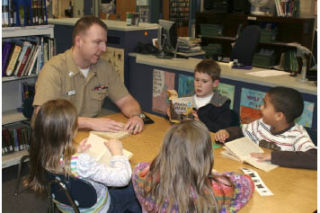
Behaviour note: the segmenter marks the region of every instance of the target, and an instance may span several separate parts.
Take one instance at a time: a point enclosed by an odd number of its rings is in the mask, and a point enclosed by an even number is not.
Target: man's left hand
[[[125,126],[125,130],[127,130],[132,134],[137,134],[141,132],[142,132],[144,126],[144,122],[143,122],[142,118],[141,118],[138,116],[135,116],[131,117],[128,121]]]

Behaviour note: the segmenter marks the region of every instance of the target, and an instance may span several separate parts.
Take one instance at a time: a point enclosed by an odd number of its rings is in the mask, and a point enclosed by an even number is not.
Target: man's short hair
[[[221,71],[220,67],[215,60],[211,59],[204,59],[196,65],[194,73],[195,72],[205,73],[207,74],[211,77],[213,81],[218,80],[220,79],[220,75]]]
[[[102,21],[98,18],[94,16],[85,16],[81,18],[76,22],[74,29],[73,28],[72,38],[73,46],[75,43],[75,37],[81,33],[86,32],[92,25],[96,24],[102,27],[107,33],[107,25]]]
[[[299,117],[302,113],[304,108],[304,104],[303,99],[300,93],[296,90],[291,88],[283,87],[275,87],[270,89],[267,93],[269,94],[270,100],[274,107],[277,112],[282,112],[285,116],[288,123],[294,122],[295,119]]]

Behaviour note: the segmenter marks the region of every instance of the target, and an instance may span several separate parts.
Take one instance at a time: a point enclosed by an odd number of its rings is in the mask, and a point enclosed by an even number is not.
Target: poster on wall
[[[178,83],[179,81],[178,90],[178,96],[181,97],[191,96],[194,95],[194,77],[189,75],[187,75],[179,74],[179,76]]]
[[[153,91],[152,106],[152,110],[155,112],[162,113],[160,114],[166,115],[167,113],[168,104],[167,91],[169,89],[174,89],[175,83],[175,73],[172,73],[160,70],[154,69],[153,72]]]
[[[244,88],[241,89],[240,109],[240,119],[242,124],[246,124],[251,122],[257,119],[261,118],[261,114],[260,107],[263,103],[264,95],[265,97],[265,92]]]
[[[304,102],[304,109],[302,115],[298,118],[297,118],[296,122],[299,124],[305,126],[303,127],[307,127],[311,128],[312,127],[312,123],[314,107],[314,103],[309,102],[305,101]]]
[[[111,64],[113,68],[119,75],[123,83],[124,81],[124,49],[109,47],[108,47],[106,51],[101,57]]]
[[[234,100],[235,86],[229,84],[223,83],[219,83],[218,88],[217,88],[221,95],[228,97],[231,101],[230,105],[230,109],[233,109],[234,105],[233,107]]]

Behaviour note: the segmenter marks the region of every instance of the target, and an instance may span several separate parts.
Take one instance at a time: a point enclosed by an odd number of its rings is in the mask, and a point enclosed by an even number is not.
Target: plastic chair
[[[67,177],[63,175],[59,174],[53,174],[49,172],[48,173],[49,182],[48,187],[49,209],[49,213],[54,213],[56,209],[56,202],[72,207],[73,211],[77,213],[80,212],[78,208],[89,208],[93,206],[97,201],[97,196],[96,191],[92,185],[88,181],[77,178],[70,176]]]
[[[252,64],[254,53],[260,39],[260,35],[261,31],[259,27],[255,25],[249,25],[244,28],[241,32],[232,49],[231,57],[231,61],[237,59],[240,64],[246,66],[251,66]]]

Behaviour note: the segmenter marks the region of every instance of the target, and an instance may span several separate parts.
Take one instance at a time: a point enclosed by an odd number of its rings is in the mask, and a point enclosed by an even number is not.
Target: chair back
[[[254,53],[260,39],[260,34],[261,30],[260,30],[259,26],[253,25],[249,25],[244,28],[241,32],[238,38],[235,42],[235,44],[232,49],[231,58],[231,60],[237,59],[240,64],[247,66],[251,66],[252,64]]]
[[[65,175],[61,174],[54,174],[48,172],[49,183],[48,190],[50,201],[52,203],[54,199],[60,203],[71,206],[75,212],[79,212],[78,208],[89,208],[93,206],[97,201],[97,194],[95,189],[88,181],[74,177],[70,176],[66,177]]]
[[[317,146],[317,129],[314,129],[306,127],[305,128],[311,139],[313,143]]]

